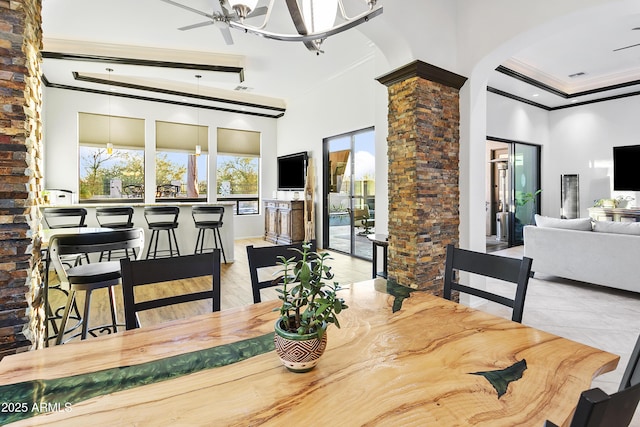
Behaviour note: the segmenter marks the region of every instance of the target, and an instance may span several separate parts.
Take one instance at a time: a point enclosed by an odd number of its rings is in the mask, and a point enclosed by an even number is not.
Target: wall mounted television
[[[306,173],[308,158],[307,152],[301,152],[288,155],[277,157],[278,179],[278,190],[284,191],[289,190],[304,190],[306,177]]]
[[[640,191],[640,145],[624,146],[613,147],[613,182],[615,191]]]

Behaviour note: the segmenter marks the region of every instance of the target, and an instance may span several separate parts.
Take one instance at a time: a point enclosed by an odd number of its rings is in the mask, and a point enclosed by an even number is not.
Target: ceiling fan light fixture
[[[228,0],[231,7],[236,13],[241,20],[247,17],[257,6],[258,0]]]

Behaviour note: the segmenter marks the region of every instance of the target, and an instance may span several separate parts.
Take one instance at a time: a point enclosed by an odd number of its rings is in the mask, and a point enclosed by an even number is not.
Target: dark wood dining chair
[[[582,392],[579,398],[577,406],[569,426],[574,427],[626,427],[630,425],[640,400],[640,383],[636,385],[610,395],[598,388],[592,389]],[[544,427],[559,427],[554,423],[547,420]]]
[[[443,297],[451,301],[453,290],[469,294],[504,305],[512,309],[512,320],[516,322],[522,321],[525,298],[531,271],[532,259],[527,257],[521,259],[511,258],[457,248],[452,245],[447,245]],[[455,273],[462,271],[493,278],[516,284],[515,297],[510,298],[467,285],[459,283]]]
[[[251,280],[253,299],[255,304],[261,302],[261,296],[260,291],[263,289],[280,285],[282,282],[282,276],[276,277],[270,276],[269,280],[260,280],[260,270],[278,266],[280,262],[280,257],[284,257],[287,259],[293,258],[297,260],[301,259],[301,254],[293,249],[303,250],[302,243],[274,246],[256,247],[250,245],[246,247]],[[311,252],[316,252],[316,245],[315,240],[311,242]]]
[[[597,387],[581,393],[576,410],[571,421],[570,427],[625,427],[630,424],[640,401],[640,336],[639,336],[621,380],[618,392],[609,395]],[[559,427],[548,419],[544,427]]]
[[[186,255],[169,258],[158,259],[132,260],[124,259],[120,260],[121,264],[123,294],[125,318],[125,325],[127,330],[138,328],[140,324],[138,313],[143,311],[201,300],[212,300],[212,312],[220,311],[220,249],[215,249],[214,251],[201,254]],[[155,285],[167,282],[193,278],[212,275],[211,288],[204,291],[193,292],[142,300],[136,297],[135,289],[148,285]]]
[[[93,335],[95,330],[117,332],[117,309],[115,305],[115,294],[114,287],[120,283],[121,276],[120,263],[116,261],[91,263],[78,265],[71,268],[66,268],[63,256],[71,254],[98,254],[106,251],[130,249],[138,249],[140,254],[144,245],[144,231],[140,228],[105,231],[90,233],[53,235],[49,244],[49,250],[51,261],[54,266],[62,288],[68,289],[68,296],[55,344],[61,344],[67,332],[67,324],[70,312],[76,303],[76,292],[85,292],[84,307],[80,323],[68,331],[72,330],[81,325],[80,337],[84,340],[89,332]],[[111,313],[111,321],[110,325],[89,328],[90,311],[92,291],[103,288],[108,288],[109,302]],[[72,335],[69,340],[77,335]]]
[[[608,427],[612,426],[621,427],[629,426],[637,409],[640,399],[640,336],[639,336],[623,375],[618,392],[610,395],[598,388],[591,389],[581,393],[570,427]],[[547,420],[544,427],[558,427],[552,422]]]
[[[640,335],[637,340],[624,373],[619,387],[619,392],[630,387],[640,384]]]

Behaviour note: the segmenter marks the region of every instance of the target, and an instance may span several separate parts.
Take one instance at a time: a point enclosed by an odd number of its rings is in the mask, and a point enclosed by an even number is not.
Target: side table
[[[370,234],[366,237],[372,241],[373,248],[372,265],[372,278],[381,277],[387,279],[387,264],[388,242],[388,234]],[[378,256],[378,247],[382,247],[383,257],[383,270],[378,272],[378,264],[377,260]]]

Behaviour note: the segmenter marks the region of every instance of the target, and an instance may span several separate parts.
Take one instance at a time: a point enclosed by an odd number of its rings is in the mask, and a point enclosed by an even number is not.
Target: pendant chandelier
[[[376,6],[377,0],[358,0],[362,5],[362,11],[354,16],[348,16],[342,0],[263,0],[268,2],[267,6],[258,7],[259,0],[214,0],[214,13],[207,13],[184,5],[173,0],[160,0],[166,3],[179,7],[208,18],[208,21],[178,28],[182,31],[213,24],[220,29],[227,44],[234,44],[228,28],[232,28],[267,38],[281,41],[302,42],[311,52],[322,53],[321,46],[324,40],[332,35],[337,34],[361,24],[382,13],[382,6]],[[276,32],[268,30],[275,1],[284,2],[297,33],[291,34]],[[258,25],[249,24],[245,19],[258,17],[264,15],[262,22]]]

